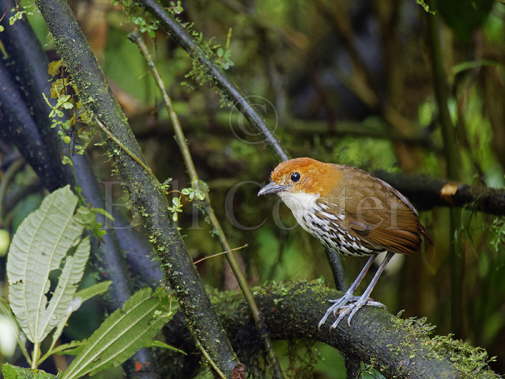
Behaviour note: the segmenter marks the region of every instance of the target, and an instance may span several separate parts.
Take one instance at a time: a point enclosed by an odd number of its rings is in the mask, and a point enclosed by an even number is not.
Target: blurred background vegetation
[[[185,23],[262,115],[291,157],[309,156],[320,160],[356,166],[372,171],[378,169],[457,180],[469,184],[503,188],[505,177],[505,5],[504,1],[441,1],[434,3],[410,0],[226,0],[212,1],[197,0],[167,3]],[[201,178],[207,182],[216,211],[233,246],[248,246],[238,252],[251,284],[323,277],[330,286],[334,283],[322,245],[299,228],[288,209],[273,198],[256,198],[256,193],[278,161],[262,137],[211,85],[198,80],[198,68],[175,42],[157,31],[157,24],[132,11],[127,15],[123,9],[130,1],[72,0],[71,5],[128,117],[149,163],[161,181],[171,177],[173,190],[190,186],[160,94],[137,47],[126,36],[136,28],[148,33],[150,47],[182,123]],[[452,212],[446,208],[436,208],[420,214],[433,241],[416,256],[395,258],[373,294],[394,313],[404,309],[404,316],[425,317],[437,327],[436,334],[456,333],[457,337],[483,347],[498,358],[491,367],[500,373],[505,372],[505,218],[467,210]],[[308,355],[307,344],[275,344],[294,377],[345,378],[344,362],[339,352],[319,344]],[[200,211],[187,203],[178,220],[188,248],[195,260],[223,250]],[[236,283],[222,256],[200,262],[198,268],[207,285],[220,289],[236,289]],[[113,190],[115,208],[127,211],[118,179],[111,175],[105,148],[91,144],[88,151],[102,179]],[[85,338],[101,320],[100,303],[82,308],[69,324],[72,338]],[[25,215],[37,206],[43,195],[41,191],[22,200],[10,214],[5,227],[12,233]],[[47,52],[55,60],[53,42],[40,15],[33,9],[28,18]],[[354,278],[364,261],[344,258],[347,282]],[[16,176],[15,184],[24,187],[34,179],[27,169]],[[433,69],[438,63],[444,76],[434,79]],[[442,86],[442,103],[437,103],[436,86]],[[442,132],[445,125],[451,128],[449,139]],[[442,107],[446,106],[450,120],[444,120]]]

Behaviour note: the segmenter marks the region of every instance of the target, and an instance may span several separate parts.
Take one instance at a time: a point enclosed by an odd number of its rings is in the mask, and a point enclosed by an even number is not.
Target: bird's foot
[[[318,328],[321,328],[325,323],[328,318],[331,314],[336,315],[338,309],[339,309],[346,306],[347,304],[358,301],[360,297],[356,296],[349,292],[346,292],[343,296],[339,298],[334,300],[330,300],[331,303],[333,303],[327,310],[323,317],[321,319],[318,325]]]
[[[345,293],[341,298],[334,300],[330,300],[333,304],[329,307],[325,314],[319,322],[318,327],[321,328],[325,323],[329,316],[332,314],[335,316],[339,313],[337,318],[330,328],[333,329],[337,327],[340,322],[345,316],[349,314],[348,321],[349,327],[352,319],[359,309],[366,305],[371,306],[380,307],[384,308],[385,307],[382,303],[369,299],[363,299],[363,296],[355,296],[349,293]]]

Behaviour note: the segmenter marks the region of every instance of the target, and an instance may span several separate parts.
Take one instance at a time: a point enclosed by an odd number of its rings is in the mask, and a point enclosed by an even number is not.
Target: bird
[[[333,330],[346,316],[349,327],[355,314],[366,305],[380,307],[385,307],[382,303],[372,300],[370,296],[386,266],[394,254],[412,255],[419,251],[422,240],[426,235],[425,230],[420,222],[418,212],[408,199],[391,185],[361,169],[344,165],[323,162],[307,157],[302,157],[284,161],[278,164],[271,173],[270,182],[259,190],[258,196],[276,194],[291,211],[300,226],[315,237],[332,253],[339,253],[345,256],[369,257],[359,274],[341,298],[334,300],[318,324],[320,329],[332,314],[337,319],[329,326]],[[365,277],[377,255],[386,252],[385,256],[364,292],[359,296],[353,295]]]

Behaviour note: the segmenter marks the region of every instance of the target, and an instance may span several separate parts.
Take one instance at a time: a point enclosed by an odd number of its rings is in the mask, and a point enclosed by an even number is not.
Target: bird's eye
[[[291,180],[294,182],[298,182],[300,178],[300,174],[297,172],[295,172],[291,174]]]

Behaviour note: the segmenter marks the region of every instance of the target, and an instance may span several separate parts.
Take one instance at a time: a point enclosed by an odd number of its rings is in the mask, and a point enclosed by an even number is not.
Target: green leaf
[[[54,378],[56,377],[43,371],[38,369],[32,370],[27,368],[23,368],[6,363],[2,365],[2,372],[4,379],[42,379]]]
[[[100,208],[91,208],[91,209],[94,213],[102,215],[109,219],[109,220],[114,221],[114,217],[108,212],[104,209]]]
[[[57,286],[49,303],[49,305],[44,315],[44,321],[41,326],[41,330],[48,333],[75,311],[79,308],[80,304],[76,304],[72,302],[78,285],[82,278],[87,261],[89,257],[90,249],[90,243],[89,238],[85,238],[80,243],[75,250],[73,255],[67,257],[63,270],[59,278]]]
[[[112,282],[110,281],[104,281],[81,290],[75,293],[74,298],[75,299],[79,299],[81,303],[83,303],[93,297],[107,292]]]
[[[67,186],[53,192],[44,199],[39,209],[30,214],[20,225],[13,239],[9,252],[7,263],[7,273],[9,284],[9,297],[10,305],[21,327],[28,339],[35,343],[41,343],[54,327],[67,317],[68,308],[74,297],[77,285],[82,277],[85,265],[89,255],[89,239],[79,242],[84,227],[75,220],[74,213],[78,199]],[[49,277],[52,272],[61,268],[63,262],[65,262],[54,293],[49,302],[46,295],[49,291],[51,284]],[[75,246],[74,254],[65,258],[68,251]]]
[[[186,355],[187,355],[187,353],[175,347],[164,342],[158,340],[154,340],[148,345],[147,345],[143,347],[156,348],[161,348],[169,350],[180,353]]]
[[[88,374],[92,375],[107,368],[119,365],[141,348],[149,344],[162,327],[171,317],[165,302],[162,297],[162,292],[153,293],[149,287],[138,291],[126,302],[122,308],[117,310],[110,315],[84,344],[76,357],[66,371],[62,374],[61,378],[78,378]]]
[[[426,1],[427,0],[416,0],[416,3],[421,6],[424,10],[424,11],[433,15],[437,14],[436,13],[432,8]]]

